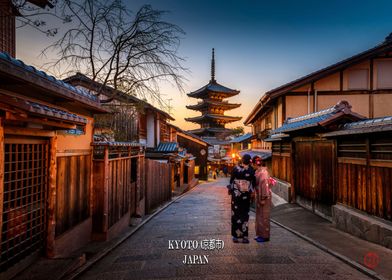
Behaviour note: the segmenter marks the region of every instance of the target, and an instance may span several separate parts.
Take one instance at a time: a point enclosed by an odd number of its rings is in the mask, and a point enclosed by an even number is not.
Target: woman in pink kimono
[[[258,242],[264,242],[269,241],[270,237],[270,220],[271,198],[271,193],[270,186],[272,182],[271,181],[268,170],[264,163],[259,156],[253,158],[254,167],[256,170],[255,174],[256,180],[256,193],[255,198],[256,214],[256,218],[255,225],[256,235],[255,240]]]

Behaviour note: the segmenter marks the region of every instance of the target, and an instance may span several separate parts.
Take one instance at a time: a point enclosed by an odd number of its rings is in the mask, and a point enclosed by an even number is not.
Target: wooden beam
[[[339,157],[338,159],[338,163],[349,164],[358,165],[362,165],[366,166],[366,159],[364,158],[357,158],[343,157]]]
[[[57,136],[55,136],[50,139],[50,147],[49,158],[50,162],[49,167],[49,185],[48,189],[47,210],[48,216],[47,229],[46,252],[46,256],[49,258],[53,258],[55,255],[55,238],[56,218],[55,214],[56,206],[56,199],[57,177],[57,161],[56,157],[57,145]]]
[[[344,70],[341,70],[340,72],[339,83],[340,87],[340,91],[343,92],[344,75]]]
[[[109,223],[108,217],[109,213],[109,204],[108,206],[109,201],[108,196],[109,198],[109,177],[110,179],[109,172],[109,147],[105,145],[104,152],[104,180],[103,189],[104,187],[103,194],[103,231],[106,235],[107,231],[108,233]]]
[[[29,116],[26,114],[20,115],[14,114],[10,112],[6,112],[6,120],[16,121],[20,121],[25,122],[34,123],[42,125],[50,126],[68,129],[76,129],[76,125],[75,124],[65,123],[61,121],[57,121],[49,120],[46,118],[38,118]]]
[[[282,123],[285,121],[286,117],[286,96],[282,96]]]
[[[374,118],[374,91],[373,93],[374,87],[374,61],[373,57],[370,61],[370,71],[369,76],[370,80],[369,85],[370,90],[369,101],[369,118]]]
[[[392,161],[390,160],[379,160],[373,159],[371,160],[370,161],[369,166],[375,167],[379,167],[392,168]]]
[[[53,131],[37,129],[24,128],[12,127],[5,127],[4,130],[4,134],[16,135],[31,136],[51,137],[53,137],[55,136],[55,132]]]
[[[3,220],[2,222],[3,216],[3,211],[4,191],[4,163],[5,163],[4,159],[5,155],[4,142],[4,129],[3,122],[4,122],[2,118],[0,118],[0,245],[2,242],[2,230]]]

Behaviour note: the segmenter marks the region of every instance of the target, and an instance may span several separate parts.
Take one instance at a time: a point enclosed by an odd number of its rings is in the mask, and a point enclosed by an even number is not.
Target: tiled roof
[[[18,59],[12,58],[9,54],[4,52],[0,52],[0,60],[3,60],[9,62],[13,65],[21,68],[26,71],[30,72],[38,76],[38,77],[54,83],[61,87],[65,88],[80,96],[88,99],[92,101],[98,102],[99,101],[97,97],[86,90],[80,89],[73,86],[69,84],[57,79],[53,76],[49,75],[46,73],[37,69],[33,66],[27,65],[22,61]]]
[[[190,130],[187,132],[194,134],[204,134],[206,132],[225,133],[229,133],[231,130],[232,129],[224,128],[200,128],[198,129]]]
[[[108,141],[101,141],[97,142],[94,142],[90,145],[95,146],[118,146],[135,147],[139,147],[143,146],[142,144],[135,142],[126,142]]]
[[[339,113],[342,113],[347,115],[351,114],[359,117],[359,115],[351,112],[351,105],[346,101],[341,101],[334,106],[321,111],[294,118],[287,119],[282,126],[270,132],[270,136],[271,135],[290,132],[311,127],[319,126],[323,122],[333,117]]]
[[[230,141],[232,143],[239,143],[249,139],[253,136],[252,133],[247,133],[245,134],[235,138]]]
[[[326,137],[335,136],[342,136],[346,135],[359,134],[379,132],[388,131],[392,131],[392,116],[387,116],[385,117],[369,119],[364,120],[350,123],[343,125],[341,129],[331,132],[322,135]]]
[[[219,84],[215,82],[210,82],[210,83],[199,89],[193,92],[186,94],[190,97],[195,97],[197,98],[208,93],[209,92],[213,92],[227,94],[228,96],[232,96],[238,94],[239,92],[238,90],[234,90]]]
[[[252,159],[254,156],[258,156],[263,160],[265,160],[272,157],[272,152],[268,150],[258,151],[260,150],[244,150],[239,152],[239,153],[242,158],[245,154],[249,154],[251,157]]]
[[[236,117],[224,115],[212,114],[207,114],[199,116],[190,118],[185,118],[186,121],[195,122],[199,122],[207,119],[211,119],[220,120],[228,122],[237,121],[241,119],[241,117]]]
[[[280,141],[284,138],[289,137],[289,135],[287,134],[282,133],[279,133],[275,134],[269,135],[271,136],[262,140],[265,142],[269,142]]]
[[[187,105],[186,108],[193,110],[199,111],[200,109],[208,107],[222,108],[224,110],[229,110],[240,107],[242,105],[238,103],[230,103],[227,101],[221,101],[209,100],[207,99],[194,105]]]
[[[29,100],[23,98],[18,96],[12,96],[5,94],[0,94],[0,98],[1,102],[5,103],[31,113],[36,114],[55,119],[59,119],[64,120],[75,123],[85,124],[87,123],[87,119],[83,117],[78,115],[55,107]]]
[[[278,133],[287,132],[288,132],[306,128],[311,127],[317,126],[319,122],[323,121],[329,118],[334,114],[330,113],[329,113],[327,114],[315,116],[311,118],[307,118],[302,120],[300,120],[293,122],[289,122],[285,123],[280,127],[272,131],[270,132],[274,134]]]
[[[146,108],[157,112],[161,114],[167,118],[174,121],[175,119],[169,114],[163,110],[159,109],[147,102],[138,98],[137,97],[115,89],[108,85],[104,86],[100,83],[91,79],[85,75],[78,72],[74,75],[64,79],[65,82],[76,86],[87,88],[91,90],[96,91],[101,90],[103,95],[105,95],[110,98],[113,97],[113,93],[115,93],[115,98],[121,101],[138,104],[140,104]]]
[[[87,119],[85,118],[69,112],[55,108],[42,104],[34,102],[28,101],[25,103],[31,106],[31,112],[52,117],[66,120],[74,122],[82,123],[86,124],[87,123]]]
[[[158,152],[169,153],[176,152],[178,151],[178,147],[176,142],[160,142],[158,146],[154,151],[154,152]]]

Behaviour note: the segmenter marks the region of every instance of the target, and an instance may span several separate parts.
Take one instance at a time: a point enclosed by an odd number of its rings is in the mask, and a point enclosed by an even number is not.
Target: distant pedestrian
[[[255,197],[256,215],[255,225],[256,235],[255,240],[258,242],[265,242],[270,240],[270,222],[271,200],[271,190],[270,188],[274,181],[270,176],[267,168],[264,161],[259,157],[257,156],[253,158],[254,167],[257,168],[255,173],[256,181],[256,185],[255,189],[256,193]]]
[[[226,178],[228,174],[228,167],[225,165],[223,168],[223,172],[225,176]]]
[[[239,243],[238,239],[241,238],[243,243],[249,243],[248,236],[248,229],[249,213],[251,194],[255,185],[255,172],[250,163],[252,158],[247,154],[245,154],[242,159],[243,161],[243,166],[236,166],[233,170],[231,175],[230,184],[230,192],[232,197],[231,202],[232,215],[231,220],[231,232],[234,243]]]
[[[216,171],[216,176],[218,179],[220,171],[219,168],[216,168],[215,173]]]

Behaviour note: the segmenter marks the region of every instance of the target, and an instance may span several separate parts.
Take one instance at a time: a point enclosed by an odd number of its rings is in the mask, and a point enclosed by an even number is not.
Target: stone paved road
[[[109,279],[113,280],[128,279],[295,279],[370,279],[344,263],[287,231],[272,224],[272,238],[269,243],[259,244],[252,240],[254,233],[254,216],[251,217],[250,232],[251,244],[235,244],[231,242],[230,229],[230,201],[225,186],[227,182],[226,178],[221,180],[200,185],[164,210],[155,217],[130,238],[81,276],[80,279]],[[194,251],[168,250],[169,240],[203,240],[212,238],[224,240],[225,244],[225,249],[205,252],[199,249]],[[204,265],[187,265],[181,264],[185,254],[209,254],[209,263]]]

